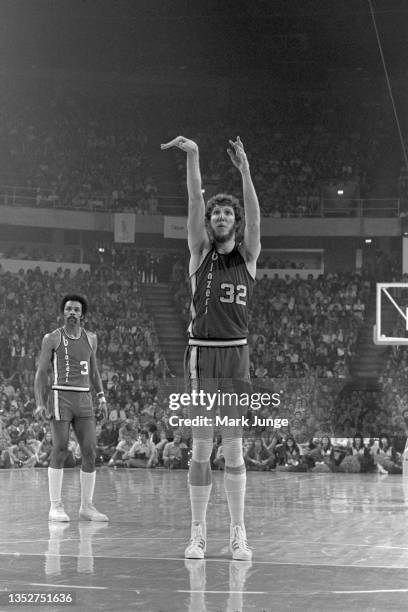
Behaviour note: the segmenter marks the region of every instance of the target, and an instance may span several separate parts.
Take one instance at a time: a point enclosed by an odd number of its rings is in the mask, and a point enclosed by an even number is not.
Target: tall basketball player
[[[63,326],[44,336],[34,384],[37,412],[47,412],[50,419],[53,443],[50,464],[48,471],[50,503],[49,520],[66,522],[70,520],[63,506],[61,496],[64,463],[67,455],[70,429],[71,423],[81,449],[82,464],[80,472],[81,494],[80,519],[91,521],[108,521],[108,517],[97,511],[93,504],[93,495],[95,483],[95,456],[96,442],[95,425],[90,387],[91,382],[96,390],[100,407],[106,409],[106,402],[101,379],[96,362],[97,339],[95,334],[84,329],[82,323],[88,308],[87,301],[83,296],[71,294],[63,297],[61,304],[61,311],[64,321]],[[52,387],[46,402],[48,380],[48,367],[52,366]]]
[[[189,390],[221,391],[226,393],[248,391],[249,377],[249,358],[247,342],[248,328],[248,310],[255,280],[257,259],[260,252],[260,209],[243,145],[239,137],[234,141],[229,141],[231,146],[227,151],[233,164],[241,172],[243,192],[244,212],[236,198],[225,194],[217,194],[205,204],[202,193],[198,145],[191,140],[180,136],[160,148],[178,147],[187,153],[188,222],[189,268],[192,296],[188,346],[185,357],[185,372]],[[244,510],[246,475],[242,449],[242,425],[238,422],[243,410],[238,402],[216,406],[220,416],[229,415],[232,424],[222,426],[223,449],[225,460],[225,488],[230,514],[230,547],[233,559],[249,561],[253,553],[247,544],[244,520]],[[185,551],[185,558],[204,558],[206,547],[206,512],[211,489],[210,457],[212,449],[214,418],[212,424],[193,427],[193,447],[189,475],[189,485],[192,515],[191,539]],[[203,406],[203,415],[211,417],[214,408]]]

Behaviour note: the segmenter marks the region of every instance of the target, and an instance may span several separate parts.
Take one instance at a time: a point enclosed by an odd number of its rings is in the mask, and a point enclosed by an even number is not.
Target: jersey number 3
[[[237,285],[235,288],[235,285],[231,283],[221,283],[221,288],[224,292],[224,296],[220,296],[220,301],[226,303],[236,303],[245,306],[246,302],[247,287],[244,285]]]
[[[80,374],[83,375],[88,375],[88,362],[84,360],[85,361],[80,361],[81,371],[80,369]]]

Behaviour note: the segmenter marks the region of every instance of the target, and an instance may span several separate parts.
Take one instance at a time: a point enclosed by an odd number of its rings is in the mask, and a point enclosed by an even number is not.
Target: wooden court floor
[[[205,561],[184,560],[183,552],[189,533],[190,514],[186,483],[187,472],[160,470],[115,470],[101,467],[97,473],[95,500],[97,507],[110,516],[110,524],[102,525],[79,522],[77,516],[79,501],[79,470],[65,470],[63,487],[65,507],[72,519],[69,525],[50,525],[47,520],[48,506],[47,470],[0,470],[0,610],[121,611],[163,612],[312,611],[402,611],[408,609],[408,487],[399,475],[248,473],[246,516],[248,540],[254,551],[253,563],[231,562],[228,550],[228,514],[223,485],[223,472],[214,472],[212,497],[208,512],[208,549]],[[76,603],[71,605],[8,604],[10,593],[35,593],[73,593]]]

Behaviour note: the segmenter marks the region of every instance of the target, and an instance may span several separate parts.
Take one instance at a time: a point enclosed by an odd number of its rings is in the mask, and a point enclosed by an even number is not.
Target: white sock
[[[49,496],[51,505],[54,505],[61,502],[61,495],[63,475],[63,468],[59,469],[48,467]]]
[[[192,516],[192,523],[205,523],[208,503],[212,487],[212,483],[208,485],[198,486],[189,485]]]
[[[93,495],[94,491],[95,483],[96,472],[84,472],[81,468],[80,472],[81,494],[81,506],[85,506],[92,505]]]
[[[231,524],[236,525],[238,524],[244,526],[244,510],[246,486],[246,472],[236,474],[228,473],[227,468],[224,474],[224,484],[229,508],[231,519]]]

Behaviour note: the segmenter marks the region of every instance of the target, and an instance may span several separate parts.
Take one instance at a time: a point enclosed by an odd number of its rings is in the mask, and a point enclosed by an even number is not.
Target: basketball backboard
[[[374,326],[374,333],[373,337],[375,345],[408,345],[408,283],[377,283],[376,288],[376,322]]]

